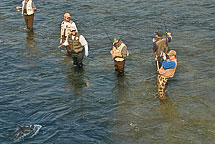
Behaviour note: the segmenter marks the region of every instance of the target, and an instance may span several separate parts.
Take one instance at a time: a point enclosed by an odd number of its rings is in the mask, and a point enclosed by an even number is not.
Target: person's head
[[[113,41],[114,45],[119,45],[121,41],[119,36],[115,36],[114,39],[114,43]]]
[[[155,32],[156,38],[162,38],[163,34],[162,32],[158,31]]]
[[[64,16],[65,21],[69,22],[70,21],[70,17],[71,17],[69,13],[65,13]]]
[[[74,26],[72,26],[71,29],[71,34],[74,35],[76,34],[76,30]]]
[[[175,50],[171,50],[166,54],[168,55],[170,60],[175,58],[176,56],[176,51]]]

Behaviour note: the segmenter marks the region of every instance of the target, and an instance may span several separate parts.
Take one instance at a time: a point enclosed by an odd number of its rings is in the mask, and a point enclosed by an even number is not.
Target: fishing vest
[[[175,60],[171,60],[174,61],[176,63],[175,67],[172,69],[167,69],[165,70],[162,65],[161,69],[159,70],[159,74],[167,78],[175,76],[174,75],[176,70],[177,64],[177,59],[173,59]]]
[[[64,20],[61,25],[62,33],[60,34],[66,37],[70,34],[71,34],[71,29],[73,21],[71,20],[68,22],[67,22]]]
[[[157,49],[155,52],[156,57],[157,56],[160,56],[161,52],[167,53],[168,49],[168,38],[165,37],[165,38],[158,39],[158,41],[156,41]]]
[[[35,13],[34,12],[32,6],[32,0],[29,0],[26,5],[26,7],[27,15],[31,15]],[[25,0],[22,2],[22,14],[24,14],[24,7],[26,2],[25,1]]]
[[[121,55],[122,54],[122,50],[126,45],[124,43],[120,43],[122,44],[117,48],[114,46],[112,50],[113,50],[113,53]],[[115,57],[114,60],[119,61],[123,61],[126,59],[122,57]],[[127,57],[129,54],[127,50],[127,52]]]
[[[76,34],[73,41],[71,33],[68,37],[68,43],[69,43],[67,51],[70,53],[73,52],[78,53],[82,52],[84,48],[81,44],[79,40],[80,36],[80,34]]]

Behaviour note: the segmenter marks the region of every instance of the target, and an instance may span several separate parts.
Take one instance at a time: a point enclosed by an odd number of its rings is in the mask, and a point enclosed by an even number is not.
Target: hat
[[[159,31],[156,31],[155,34],[161,37],[163,36],[163,33]]]
[[[64,19],[66,17],[71,17],[69,13],[65,13],[64,15]]]
[[[119,36],[115,36],[114,39],[114,43],[117,43],[120,39],[120,37]]]
[[[176,51],[172,50],[170,50],[167,55],[172,56],[176,56]]]
[[[73,26],[71,26],[71,31],[73,31],[77,29]]]

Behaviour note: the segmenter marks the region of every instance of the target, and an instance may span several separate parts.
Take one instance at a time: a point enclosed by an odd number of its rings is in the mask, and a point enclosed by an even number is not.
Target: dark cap
[[[156,31],[155,34],[161,37],[163,36],[163,33],[159,31]]]

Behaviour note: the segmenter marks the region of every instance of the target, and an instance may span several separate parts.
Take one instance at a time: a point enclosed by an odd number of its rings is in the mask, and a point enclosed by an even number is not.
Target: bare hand
[[[154,37],[152,41],[155,42],[156,42],[156,39]]]
[[[85,52],[85,56],[88,57],[89,53],[87,52]]]
[[[112,51],[111,49],[110,54],[113,54],[113,50]]]
[[[167,37],[168,35],[170,38],[171,34],[172,33],[167,33]]]
[[[167,54],[163,53],[163,59],[166,60],[166,55]]]
[[[62,44],[57,47],[60,48],[63,46],[63,45]]]

